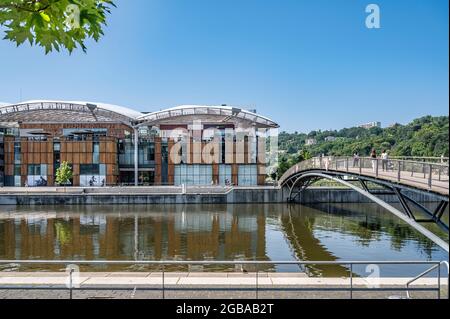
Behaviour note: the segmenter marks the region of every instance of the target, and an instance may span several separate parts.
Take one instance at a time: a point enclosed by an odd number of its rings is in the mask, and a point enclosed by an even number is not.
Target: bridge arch
[[[349,158],[329,160],[323,165],[322,158],[315,158],[296,165],[287,171],[280,180],[279,184],[281,188],[287,187],[289,191],[288,201],[294,201],[297,196],[319,179],[331,180],[357,192],[390,212],[424,235],[446,251],[449,252],[449,244],[421,225],[419,222],[434,222],[448,231],[448,226],[442,222],[441,218],[449,203],[448,192],[448,180],[441,183],[436,183],[436,187],[431,187],[436,174],[436,167],[439,167],[439,182],[441,181],[441,170],[444,169],[448,177],[448,165],[421,163],[422,167],[428,167],[428,177],[424,169],[423,177],[427,182],[423,184],[417,177],[409,178],[410,172],[406,171],[408,178],[405,183],[399,179],[406,175],[403,169],[408,166],[400,161],[396,162],[398,169],[398,178],[393,179],[389,175],[381,176],[372,172],[372,166],[369,170],[360,163],[360,166],[352,171],[349,167]],[[402,192],[404,190],[416,192],[435,197],[441,201],[433,213],[412,198]],[[404,211],[402,212],[375,195],[396,195]],[[430,216],[428,220],[416,219],[408,203],[411,203]],[[371,182],[383,186],[383,190],[374,192],[367,187],[366,182]],[[349,178],[362,184],[361,188],[344,179]],[[414,177],[414,169],[410,176]],[[374,159],[369,159],[372,164]]]

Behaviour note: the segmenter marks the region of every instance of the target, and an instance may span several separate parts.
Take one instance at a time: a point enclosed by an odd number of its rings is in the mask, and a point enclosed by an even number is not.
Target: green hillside
[[[279,149],[283,151],[280,160],[278,174],[282,174],[286,169],[300,160],[322,154],[336,156],[348,156],[357,152],[362,156],[368,156],[372,148],[376,149],[379,154],[384,148],[389,151],[390,156],[421,156],[432,157],[449,156],[449,116],[434,117],[430,116],[425,116],[405,125],[396,124],[387,128],[374,128],[368,129],[356,127],[342,129],[338,131],[313,131],[308,134],[282,132],[279,136]],[[315,139],[316,145],[305,145],[306,139]]]

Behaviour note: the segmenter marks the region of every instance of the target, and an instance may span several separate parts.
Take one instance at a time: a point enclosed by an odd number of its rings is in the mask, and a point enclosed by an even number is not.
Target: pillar
[[[135,186],[138,186],[139,180],[139,164],[138,160],[139,144],[139,132],[137,128],[134,128],[134,174]]]

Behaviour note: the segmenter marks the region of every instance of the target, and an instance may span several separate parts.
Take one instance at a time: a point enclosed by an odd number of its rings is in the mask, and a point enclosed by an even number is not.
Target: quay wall
[[[261,203],[287,203],[288,191],[273,187],[247,187],[245,188],[235,188],[221,191],[204,189],[183,194],[177,189],[171,189],[160,190],[150,188],[144,189],[119,189],[115,188],[107,189],[73,189],[63,191],[56,189],[26,191],[0,190],[0,205],[101,205],[166,204],[218,204]],[[297,198],[296,202],[305,204],[316,203],[370,203],[370,200],[353,190],[340,188],[311,188],[306,190]],[[409,196],[419,202],[433,202],[437,200],[423,193],[409,192]],[[380,195],[379,197],[387,202],[398,202],[397,197],[390,195]]]

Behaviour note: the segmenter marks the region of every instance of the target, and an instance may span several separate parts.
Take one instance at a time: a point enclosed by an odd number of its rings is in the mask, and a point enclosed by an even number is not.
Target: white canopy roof
[[[135,124],[142,125],[152,125],[176,123],[177,124],[184,122],[201,118],[207,122],[218,123],[233,123],[241,125],[254,125],[258,127],[273,128],[279,127],[277,123],[268,118],[239,107],[227,106],[184,105],[145,114],[126,107],[103,103],[80,101],[33,100],[14,104],[0,105],[0,122],[19,122],[23,121],[34,122],[89,122],[116,121],[125,122],[131,125]]]
[[[143,115],[136,120],[142,124],[148,123],[152,124],[176,122],[181,117],[190,117],[194,118],[203,117],[212,121],[225,123],[228,122],[248,122],[258,126],[275,128],[280,126],[276,123],[268,118],[244,109],[238,107],[228,106],[183,105]]]
[[[115,121],[130,122],[138,117],[142,115],[142,113],[125,107],[103,103],[94,103],[83,101],[67,101],[45,100],[32,100],[19,103],[0,106],[0,119],[15,121],[31,121],[36,122],[41,121],[72,122]]]

